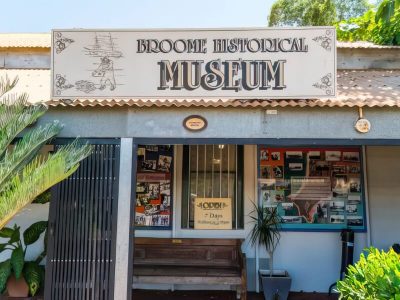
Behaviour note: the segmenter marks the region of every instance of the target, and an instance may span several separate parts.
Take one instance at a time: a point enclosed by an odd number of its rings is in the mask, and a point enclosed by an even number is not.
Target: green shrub
[[[347,300],[400,300],[400,255],[398,254],[392,249],[387,252],[371,247],[367,251],[367,255],[361,254],[360,260],[353,266],[349,266],[347,274],[344,280],[338,282],[337,286],[340,293],[340,299]]]
[[[363,15],[359,17],[340,22],[336,24],[338,40],[345,41],[369,41],[381,45],[400,45],[400,0],[384,0],[379,7],[377,11],[373,10],[369,10]],[[394,5],[389,5],[392,1]]]

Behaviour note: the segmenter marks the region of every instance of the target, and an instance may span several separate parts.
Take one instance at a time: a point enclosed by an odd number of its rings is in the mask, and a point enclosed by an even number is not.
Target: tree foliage
[[[337,21],[342,21],[361,16],[365,13],[370,9],[372,8],[368,1],[369,0],[335,0],[336,13]]]
[[[277,0],[273,5],[269,17],[269,26],[322,26],[333,25],[337,22],[351,18],[359,17],[369,10],[371,7],[367,0]]]
[[[370,10],[360,17],[341,22],[337,24],[337,36],[338,40],[347,41],[368,41],[382,45],[400,45],[400,0],[383,0],[377,10]]]
[[[46,157],[38,153],[42,146],[58,134],[63,127],[57,122],[50,123],[42,126],[35,126],[27,127],[33,124],[46,112],[47,108],[43,104],[29,105],[27,101],[27,94],[12,94],[12,89],[16,86],[18,79],[1,78],[0,83],[0,229],[4,227],[12,217],[16,215],[24,206],[30,203],[38,196],[55,184],[70,176],[79,167],[79,162],[91,153],[91,147],[87,145],[81,145],[76,141],[59,149],[56,153],[50,154]]]

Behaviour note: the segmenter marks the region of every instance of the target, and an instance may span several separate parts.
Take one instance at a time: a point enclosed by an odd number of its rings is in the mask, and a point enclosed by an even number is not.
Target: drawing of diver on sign
[[[91,93],[96,90],[104,90],[108,87],[111,92],[116,89],[118,85],[116,81],[116,72],[122,71],[122,69],[115,69],[115,60],[123,57],[122,52],[118,50],[115,40],[110,33],[97,32],[95,33],[94,44],[84,47],[84,54],[97,59],[93,64],[97,68],[89,70],[93,80],[79,80],[76,84],[76,88],[86,93]]]
[[[115,89],[116,85],[114,71],[113,65],[113,61],[108,58],[107,56],[101,58],[101,62],[99,66],[96,70],[92,72],[92,76],[95,77],[101,77],[99,90],[104,90],[106,87],[108,83],[111,91]]]

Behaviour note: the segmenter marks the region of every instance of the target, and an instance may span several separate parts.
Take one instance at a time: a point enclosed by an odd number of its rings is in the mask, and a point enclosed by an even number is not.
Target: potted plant
[[[253,246],[256,244],[264,246],[269,256],[269,270],[259,270],[259,275],[261,279],[265,300],[286,300],[290,290],[291,282],[291,278],[287,272],[282,270],[274,270],[273,265],[274,252],[280,240],[280,221],[281,219],[278,213],[276,205],[270,204],[265,206],[261,203],[260,207],[253,203],[255,208],[254,211],[255,215],[249,216],[254,220],[254,225],[250,237],[251,242]]]
[[[15,224],[13,228],[5,227],[0,230],[0,237],[9,239],[6,243],[0,244],[0,253],[4,251],[11,251],[11,257],[8,259],[0,263],[0,293],[7,291],[9,297],[26,297],[29,295],[34,296],[38,291],[44,279],[44,267],[40,265],[40,263],[46,255],[46,235],[45,238],[45,246],[43,251],[34,261],[26,261],[25,258],[26,251],[28,246],[36,242],[43,233],[47,234],[47,221],[41,221],[33,224],[23,232],[23,244],[22,241],[20,231],[20,227]]]

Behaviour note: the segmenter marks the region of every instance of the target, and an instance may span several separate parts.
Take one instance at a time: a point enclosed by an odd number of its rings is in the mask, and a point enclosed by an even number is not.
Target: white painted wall
[[[20,230],[22,238],[22,232],[32,224],[38,221],[43,221],[48,220],[49,207],[49,203],[45,204],[32,204],[28,205],[5,226],[12,227],[16,224],[22,228]],[[39,254],[43,251],[43,234],[38,241],[33,244],[28,246],[28,250],[26,254],[26,260],[36,259]],[[10,251],[5,251],[0,254],[0,262],[10,257],[11,253]],[[6,239],[0,238],[0,243],[4,243]]]

